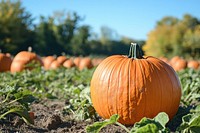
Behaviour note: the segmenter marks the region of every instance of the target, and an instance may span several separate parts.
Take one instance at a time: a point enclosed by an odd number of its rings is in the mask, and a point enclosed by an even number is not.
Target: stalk
[[[137,59],[142,59],[143,57],[143,53],[141,49],[137,43],[131,43],[130,49],[129,52],[128,58]]]

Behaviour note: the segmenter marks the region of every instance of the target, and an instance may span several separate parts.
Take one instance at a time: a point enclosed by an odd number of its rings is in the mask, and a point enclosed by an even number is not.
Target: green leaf
[[[168,123],[169,119],[168,115],[164,112],[162,112],[158,114],[154,119],[156,121],[160,123],[163,127],[164,128],[167,123]]]
[[[191,120],[190,124],[189,122],[190,127],[200,127],[200,115]]]
[[[188,114],[184,116],[183,117],[182,119],[183,123],[189,123],[192,117],[192,114]]]
[[[139,128],[135,131],[131,131],[131,133],[158,133],[159,129],[158,128],[155,124],[151,123],[149,124],[148,124]]]
[[[143,118],[138,122],[135,123],[134,127],[140,127],[144,126],[149,123],[152,123],[153,121],[153,120],[145,117]]]
[[[1,119],[5,116],[11,113],[15,113],[22,117],[23,120],[28,124],[33,124],[33,121],[30,117],[28,111],[21,106],[17,106],[19,107],[13,108],[11,109],[0,116],[0,120]]]
[[[200,129],[200,127],[191,127],[190,129],[191,133],[199,133]]]
[[[111,116],[110,119],[109,119],[105,121],[100,122],[96,122],[93,124],[86,127],[86,132],[89,133],[97,133],[104,127],[108,125],[116,123],[119,118],[119,115],[115,114]]]
[[[167,128],[165,126],[166,124],[169,120],[168,115],[166,113],[162,112],[160,113],[152,119],[144,117],[145,118],[143,118],[138,122],[136,122],[134,126],[131,130],[131,132],[139,132],[137,133],[143,132],[141,133],[145,132],[154,133],[159,131],[162,132],[160,131],[165,132],[169,132]]]

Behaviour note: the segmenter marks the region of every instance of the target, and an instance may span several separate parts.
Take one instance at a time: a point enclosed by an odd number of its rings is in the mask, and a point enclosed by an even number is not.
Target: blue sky
[[[100,33],[100,26],[106,26],[116,31],[120,35],[129,37],[135,39],[147,39],[148,34],[155,26],[157,21],[161,20],[165,16],[173,16],[178,18],[182,18],[184,14],[188,13],[197,18],[200,19],[200,0],[136,0],[98,0],[100,1],[94,0],[22,0],[22,3],[26,10],[30,12],[36,19],[35,21],[36,23],[40,15],[48,16],[52,15],[54,11],[60,11],[65,10],[66,12],[70,11],[71,12],[77,12],[78,15],[85,18],[80,24],[86,24],[91,26],[93,32]]]

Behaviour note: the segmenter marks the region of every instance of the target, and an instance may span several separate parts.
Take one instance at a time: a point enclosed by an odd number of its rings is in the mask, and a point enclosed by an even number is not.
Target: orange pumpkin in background
[[[62,66],[63,65],[59,64],[61,63],[56,60],[55,60],[50,64],[49,69],[56,69]]]
[[[6,54],[0,53],[0,72],[10,71],[10,69],[12,61],[11,57]]]
[[[175,71],[179,71],[184,69],[187,68],[187,61],[181,58],[180,58],[176,60],[177,61],[170,65],[174,68]]]
[[[78,67],[80,62],[82,58],[80,57],[75,57],[73,60],[74,63],[76,67]]]
[[[170,60],[169,62],[168,58],[164,57],[160,57],[159,59],[170,65]]]
[[[178,56],[173,56],[175,57],[171,58],[170,63],[171,66],[177,62],[177,60],[182,59]]]
[[[83,58],[82,58],[80,62],[78,68],[80,69],[78,70],[83,70],[85,68],[89,69],[93,67],[91,58],[87,57]]]
[[[95,66],[99,65],[103,60],[103,58],[93,58],[92,61],[92,65]]]
[[[199,62],[194,60],[190,60],[189,62],[188,60],[187,67],[189,68],[198,69],[200,65],[200,63]]]
[[[12,72],[19,72],[25,69],[29,69],[30,70],[34,68],[32,67],[27,67],[26,65],[32,62],[34,63],[38,63],[41,67],[43,64],[43,63],[41,59],[37,54],[27,51],[22,51],[18,53],[13,59],[10,70]]]
[[[70,59],[66,60],[63,64],[63,66],[67,68],[71,68],[75,66],[75,65],[72,59]]]
[[[43,60],[44,67],[47,71],[48,70],[51,64],[54,60],[55,60],[57,59],[53,56],[46,56],[48,57],[44,57]]]
[[[59,56],[58,55],[57,60],[62,66],[63,64],[67,59],[67,57],[65,56]]]
[[[94,107],[98,114],[105,119],[107,119],[114,114],[120,114],[119,122],[127,125],[131,125],[139,121],[144,117],[154,118],[159,112],[166,112],[169,116],[171,120],[178,110],[180,102],[181,96],[181,87],[180,82],[173,68],[161,60],[158,59],[151,56],[144,57],[141,50],[137,44],[131,44],[129,56],[119,55],[115,55],[108,57],[101,62],[97,67],[92,77],[90,89],[91,91],[91,99]]]

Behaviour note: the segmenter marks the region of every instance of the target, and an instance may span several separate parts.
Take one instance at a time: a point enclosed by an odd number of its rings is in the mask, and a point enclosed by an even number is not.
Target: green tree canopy
[[[14,1],[14,2],[10,0],[2,0],[0,3],[0,49],[4,52],[13,52],[13,54],[15,54],[21,50],[27,50],[29,46],[33,46],[34,42],[34,38],[33,25],[32,23],[33,19],[30,13],[26,11],[26,9],[21,6],[21,2],[19,1]]]
[[[64,12],[56,12],[53,16],[47,17],[46,18],[42,16],[40,19],[40,23],[37,25],[35,29],[36,33],[36,40],[37,38],[36,48],[40,54],[45,55],[49,55],[56,54],[58,55],[62,53],[63,52],[70,54],[72,53],[70,49],[71,49],[71,46],[70,45],[75,32],[78,26],[77,25],[80,20],[80,17],[75,13],[69,13],[65,14]]]
[[[180,19],[173,17],[164,17],[162,20],[158,21],[158,22],[154,30],[153,30],[148,34],[148,38],[144,47],[144,50],[147,55],[151,55],[156,56],[158,57],[163,56],[171,57],[176,55],[188,57],[190,56],[194,57],[194,58],[199,56],[200,46],[200,36],[199,32],[200,22],[197,18],[193,17],[191,15],[185,14],[182,19]]]

